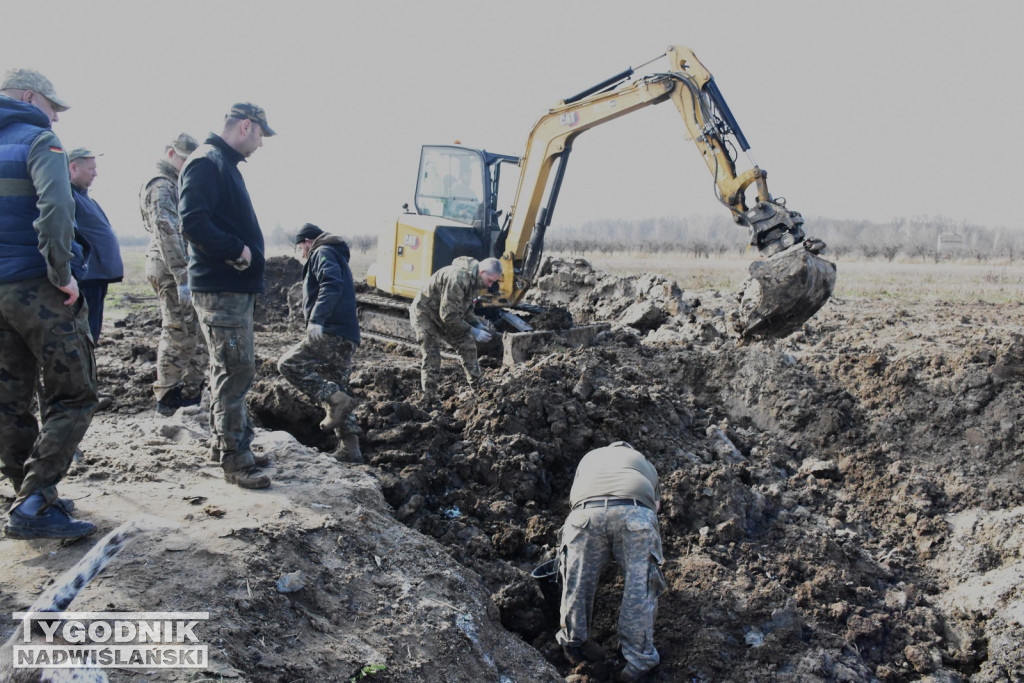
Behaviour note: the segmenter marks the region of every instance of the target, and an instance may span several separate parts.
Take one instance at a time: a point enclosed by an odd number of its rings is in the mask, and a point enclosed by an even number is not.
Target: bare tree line
[[[1024,230],[1019,228],[989,227],[941,217],[901,218],[885,223],[867,221],[815,217],[806,219],[804,230],[807,235],[823,240],[828,246],[827,254],[837,258],[859,258],[892,262],[898,258],[925,261],[937,261],[946,259],[984,261],[1003,259],[1011,263],[1024,257]],[[577,226],[559,226],[548,229],[545,250],[585,258],[588,254],[635,253],[662,253],[685,254],[693,258],[721,258],[731,254],[740,255],[747,253],[749,237],[745,229],[723,216],[693,216],[642,219],[634,221],[618,220],[589,221]],[[376,250],[376,235],[342,235],[352,250],[364,254]],[[267,244],[274,246],[291,246],[294,242],[294,233],[278,225],[267,235]],[[145,244],[149,238],[119,237],[123,246]]]
[[[350,249],[364,254],[371,250],[375,250],[377,245],[377,237],[374,235],[355,235],[339,234],[338,236],[345,240],[349,245]],[[291,246],[295,244],[295,230],[287,230],[278,224],[266,237],[267,243],[272,246]]]
[[[287,230],[278,224],[265,237],[267,246],[290,247],[294,245],[295,230]],[[364,254],[372,250],[376,250],[377,240],[376,235],[347,235],[340,235],[349,245],[351,250]],[[144,246],[148,244],[150,239],[148,235],[118,235],[118,239],[121,246],[125,247]]]
[[[823,240],[832,256],[894,261],[898,258],[926,261],[936,261],[948,259],[984,261],[1002,259],[1012,262],[1024,256],[1024,229],[1003,227],[993,228],[940,217],[901,218],[885,223],[815,217],[806,219],[804,230],[807,235]],[[687,254],[694,258],[722,257],[728,254],[744,254],[749,248],[747,231],[724,216],[707,217],[698,216],[682,218],[653,218],[634,221],[616,220],[589,221],[579,226],[549,230],[546,242],[547,250],[584,257],[589,253],[664,253]]]

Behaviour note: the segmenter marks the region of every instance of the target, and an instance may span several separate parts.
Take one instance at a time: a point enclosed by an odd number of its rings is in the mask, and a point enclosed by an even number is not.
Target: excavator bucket
[[[816,312],[823,306],[833,293],[836,276],[836,266],[812,252],[802,241],[763,260],[752,263],[749,268],[750,278],[745,282],[740,299],[741,318],[739,327],[742,338],[782,338],[796,331]]]

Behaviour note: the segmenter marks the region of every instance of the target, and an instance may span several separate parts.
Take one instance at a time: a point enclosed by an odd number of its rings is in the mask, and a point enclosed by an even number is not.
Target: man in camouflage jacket
[[[157,352],[157,379],[152,386],[160,415],[172,415],[179,407],[198,404],[208,359],[192,301],[188,281],[186,245],[182,236],[178,208],[178,179],[180,170],[187,158],[198,146],[198,141],[183,132],[165,148],[165,157],[157,161],[157,173],[143,185],[140,195],[140,207],[144,226],[151,236],[147,253],[146,275],[158,298],[162,317],[161,335]]]
[[[500,261],[491,257],[479,262],[468,256],[455,258],[452,264],[436,271],[430,278],[425,289],[418,293],[410,308],[410,321],[421,348],[421,386],[425,400],[432,401],[436,399],[440,373],[441,356],[440,344],[443,339],[458,352],[465,375],[471,386],[477,386],[482,376],[477,356],[477,344],[489,341],[492,336],[485,323],[474,314],[474,300],[481,289],[487,289],[501,278],[502,272]]]

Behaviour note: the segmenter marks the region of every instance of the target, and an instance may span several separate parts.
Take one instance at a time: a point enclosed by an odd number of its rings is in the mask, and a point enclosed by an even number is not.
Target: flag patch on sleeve
[[[62,147],[56,146],[50,146],[49,149],[52,152],[60,153],[64,153],[64,151]]]

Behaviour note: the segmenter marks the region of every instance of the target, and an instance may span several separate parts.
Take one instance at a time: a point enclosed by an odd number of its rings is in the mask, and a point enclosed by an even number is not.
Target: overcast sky
[[[1024,3],[1019,0],[772,0],[711,1],[507,0],[293,0],[53,1],[5,3],[0,26],[0,68],[33,67],[47,75],[71,107],[54,127],[67,148],[85,146],[104,152],[92,192],[121,234],[142,234],[137,190],[170,139],[183,130],[201,139],[219,128],[231,102],[250,100],[265,107],[275,135],[242,168],[265,234],[279,224],[291,231],[308,220],[341,235],[370,234],[393,222],[413,195],[420,145],[454,142],[507,154],[522,154],[531,125],[558,101],[630,66],[639,66],[675,43],[689,46],[713,74],[768,177],[770,190],[806,216],[885,221],[900,217],[942,216],[979,225],[1022,227],[1018,166],[1024,153],[1021,130]],[[550,233],[590,220],[724,214],[713,197],[711,178],[671,103],[646,109],[587,132],[577,140]]]

